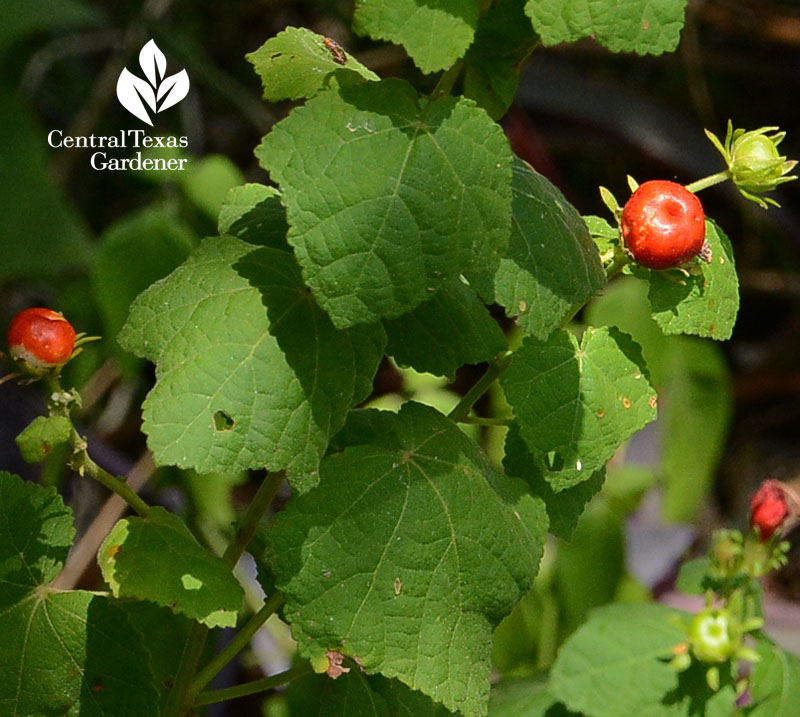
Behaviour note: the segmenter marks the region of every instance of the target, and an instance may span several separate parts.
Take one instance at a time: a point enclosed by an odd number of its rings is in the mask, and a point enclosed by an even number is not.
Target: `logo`
[[[166,78],[167,58],[151,38],[142,48],[139,54],[139,64],[147,80],[132,73],[125,67],[118,78],[116,90],[118,98],[123,107],[136,117],[150,126],[154,126],[148,109],[154,114],[161,112],[175,105],[185,98],[189,90],[190,84],[188,75],[185,69]]]

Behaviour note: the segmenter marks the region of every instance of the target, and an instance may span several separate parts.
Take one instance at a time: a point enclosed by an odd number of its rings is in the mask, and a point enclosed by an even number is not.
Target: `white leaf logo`
[[[139,63],[147,80],[142,79],[124,68],[120,74],[117,84],[117,96],[121,104],[134,116],[152,126],[153,124],[148,109],[155,114],[173,106],[179,102],[187,95],[190,85],[189,78],[185,69],[169,77],[165,77],[167,63],[165,55],[151,38],[142,48],[139,54]]]

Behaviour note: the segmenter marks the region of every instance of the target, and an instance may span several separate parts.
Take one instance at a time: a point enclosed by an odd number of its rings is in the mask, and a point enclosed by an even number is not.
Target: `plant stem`
[[[283,481],[283,472],[268,473],[262,482],[257,492],[246,511],[231,542],[223,554],[223,559],[233,566],[235,566],[251,540],[258,526],[273,500]]]
[[[462,59],[458,61],[442,74],[429,97],[429,102],[434,101],[440,97],[445,96],[450,94],[464,66],[464,61]]]
[[[119,496],[141,517],[146,517],[150,510],[150,506],[134,491],[130,488],[126,482],[110,474],[97,464],[86,453],[82,459],[82,464],[85,474],[97,481]],[[83,439],[74,431],[74,437],[77,437],[83,444]]]
[[[694,193],[711,186],[721,183],[731,178],[731,171],[727,169],[686,185],[687,190]]]
[[[310,663],[304,663],[276,675],[228,688],[201,693],[195,702],[195,706],[201,706],[225,701],[269,690],[281,685],[291,682],[312,672]]]
[[[461,423],[490,426],[505,426],[510,425],[513,420],[513,417],[488,417],[470,416],[468,415],[460,421]]]
[[[169,693],[162,717],[179,717],[187,713],[191,706],[188,700],[188,693],[192,683],[192,679],[196,672],[198,663],[209,631],[208,627],[198,622],[193,622],[187,637],[175,677],[175,681]]]
[[[114,476],[97,464],[88,454],[86,440],[79,434],[72,421],[69,402],[73,400],[63,390],[58,376],[51,374],[46,377],[47,388],[50,392],[49,401],[49,409],[50,415],[61,415],[70,421],[71,432],[69,442],[72,452],[69,462],[70,466],[81,475],[87,475],[121,497],[139,516],[146,517],[151,507],[128,486],[125,480]],[[76,399],[78,394],[73,394]]]
[[[198,665],[209,630],[205,625],[195,622],[190,629],[177,671],[174,684],[170,691],[162,717],[181,717],[191,709],[194,695],[193,688]],[[234,536],[223,555],[224,560],[234,567],[246,549],[260,522],[273,500],[283,480],[283,473],[267,473],[244,515]],[[215,676],[214,672],[206,683]]]
[[[468,416],[473,406],[478,400],[489,388],[508,368],[513,353],[509,351],[500,355],[492,361],[484,374],[468,391],[448,415],[453,422],[463,422]]]
[[[263,604],[262,608],[249,619],[236,634],[229,644],[199,672],[192,683],[187,695],[193,700],[208,683],[243,649],[247,646],[254,635],[273,614],[280,608],[284,601],[283,596],[276,592]]]

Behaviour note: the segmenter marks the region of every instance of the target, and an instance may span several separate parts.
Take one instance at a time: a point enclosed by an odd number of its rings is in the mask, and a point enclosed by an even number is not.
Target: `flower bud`
[[[764,481],[751,500],[750,525],[757,528],[760,533],[761,540],[765,541],[773,535],[789,516],[790,512],[785,493],[780,482],[770,479]]]
[[[724,146],[713,133],[705,132],[726,161],[730,175],[740,192],[747,198],[755,201],[766,208],[767,203],[777,206],[777,201],[759,196],[776,188],[779,184],[793,180],[797,176],[788,176],[797,163],[796,161],[787,161],[786,157],[780,155],[777,146],[785,136],[785,132],[768,133],[775,131],[778,127],[766,127],[747,132],[742,129],[733,129],[729,120]]]

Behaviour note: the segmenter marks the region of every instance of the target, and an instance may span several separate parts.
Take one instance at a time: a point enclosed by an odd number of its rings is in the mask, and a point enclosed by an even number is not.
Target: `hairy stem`
[[[209,630],[208,627],[198,622],[193,622],[187,637],[176,674],[174,683],[169,693],[162,717],[179,717],[188,713],[192,705],[188,700],[188,695]]]
[[[193,702],[203,688],[237,655],[247,646],[254,635],[263,625],[282,605],[284,601],[283,597],[276,592],[265,602],[261,609],[250,618],[242,627],[227,646],[199,672],[191,685],[188,693]]]
[[[434,101],[439,98],[450,94],[464,66],[464,62],[462,58],[442,74],[430,95],[430,102]]]
[[[283,481],[283,472],[267,474],[241,520],[234,536],[223,555],[223,559],[233,566],[237,563],[249,544],[258,526],[275,497]]]
[[[269,690],[281,685],[291,682],[312,672],[310,664],[304,663],[276,675],[228,688],[200,693],[194,705],[201,706],[221,702]]]
[[[199,662],[209,630],[205,625],[195,622],[192,626],[184,648],[173,685],[162,717],[180,717],[188,713],[194,702],[196,675]],[[223,555],[224,560],[234,567],[246,549],[258,526],[273,500],[283,480],[283,473],[268,473],[264,479],[239,524],[238,529]],[[205,684],[214,677],[215,673],[206,680]],[[205,678],[208,667],[202,672]]]
[[[65,417],[70,421],[71,431],[69,442],[72,452],[69,461],[70,466],[81,475],[86,475],[100,483],[119,496],[139,515],[144,517],[149,513],[150,507],[137,493],[128,486],[124,479],[114,476],[100,466],[88,455],[87,444],[86,440],[80,435],[75,427],[70,414],[70,404],[78,398],[76,393],[69,394],[63,391],[58,375],[49,374],[46,378],[47,387],[50,393],[48,402],[50,415],[57,415]]]
[[[721,183],[730,179],[732,175],[730,171],[727,169],[686,185],[687,190],[694,193],[711,186]]]
[[[498,356],[492,361],[484,374],[468,391],[448,415],[451,420],[455,422],[463,422],[468,416],[473,406],[497,379],[500,378],[507,369],[510,363],[512,352],[508,351]]]

